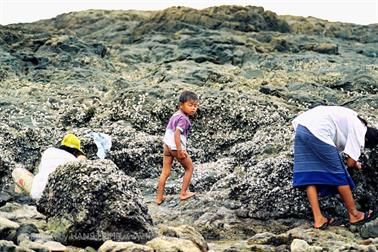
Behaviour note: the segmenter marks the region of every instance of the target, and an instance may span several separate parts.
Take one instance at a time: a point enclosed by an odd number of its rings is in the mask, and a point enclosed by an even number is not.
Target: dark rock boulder
[[[229,150],[236,144],[244,142],[247,139],[251,139],[258,129],[263,129],[270,126],[281,128],[280,125],[286,125],[293,115],[286,106],[279,106],[276,104],[255,98],[252,94],[242,93],[214,91],[210,93],[198,92],[201,97],[201,106],[196,116],[192,118],[193,128],[189,136],[189,147],[193,149],[193,157],[196,161],[205,162],[214,161],[219,157],[224,157],[224,155],[229,155]],[[166,125],[170,117],[175,111],[179,92],[174,96],[168,92],[165,97],[160,94],[155,93],[161,89],[154,89],[153,91],[145,92],[128,91],[123,93],[115,99],[111,109],[113,120],[125,120],[130,122],[131,126],[137,130],[141,130],[150,134],[163,136]],[[287,136],[284,141],[277,142],[276,145],[288,146]],[[139,104],[135,107],[131,104]],[[261,148],[266,147],[266,145],[262,145]],[[222,112],[222,116],[218,115]],[[161,147],[161,139],[159,143]]]
[[[378,28],[378,24],[364,25],[360,25],[347,23],[335,22],[327,22],[329,21],[311,17],[307,18],[291,16],[285,16],[284,19],[290,26],[291,32],[299,34],[315,35],[341,39],[346,40],[358,41],[362,43],[374,43],[378,40],[376,35]]]
[[[360,236],[366,239],[369,238],[374,238],[378,237],[378,219],[373,220],[363,225],[359,230]]]
[[[192,241],[200,250],[201,251],[205,252],[209,250],[209,247],[204,238],[201,234],[192,227],[187,225],[183,225],[178,227],[171,227],[163,225],[159,228],[159,232],[162,236],[179,238]]]
[[[366,149],[360,159],[363,164],[363,168],[361,171],[352,169],[350,173],[356,183],[356,187],[354,191],[355,198],[361,210],[368,210],[370,209],[377,210],[376,202],[378,201],[378,196],[376,192],[378,191],[378,186],[376,182],[375,182],[378,175],[378,172],[376,168],[378,163],[378,151],[376,147],[374,150],[368,150]]]
[[[199,31],[205,29],[220,29],[220,28],[236,30],[244,32],[260,31],[269,30],[283,32],[289,32],[290,28],[286,21],[283,20],[274,13],[270,11],[266,11],[261,7],[248,6],[244,7],[240,6],[217,6],[199,10],[183,7],[173,7],[157,12],[144,22],[141,22],[140,26],[136,28],[136,34],[147,34],[152,30],[162,32],[175,32],[185,28],[192,30]]]
[[[298,217],[302,218],[311,214],[307,200],[306,193],[292,187],[293,165],[291,157],[281,155],[276,157],[264,159],[263,161],[253,164],[248,165],[248,161],[244,164],[246,168],[245,174],[234,176],[231,181],[231,185],[230,198],[241,202],[241,206],[238,210],[239,216],[246,216],[260,219]],[[376,151],[368,152],[361,157],[365,166],[364,171],[358,171],[350,170],[351,175],[358,186],[353,190],[355,200],[359,209],[363,210],[374,209],[377,201],[377,185],[373,182],[377,175],[376,164],[378,159]],[[326,212],[335,216],[340,216],[346,219],[347,215],[346,210],[342,201],[336,197],[326,197],[320,199],[321,208]]]
[[[248,167],[245,175],[239,177],[235,176],[235,181],[231,185],[230,198],[239,200],[242,204],[240,211],[240,215],[245,215],[252,218],[265,219],[282,217],[297,216],[306,211],[308,206],[306,200],[305,195],[292,187],[292,160],[288,157],[282,156],[278,156],[273,158],[269,158],[262,161],[253,166]]]
[[[18,246],[13,243],[13,241],[1,240],[0,241],[0,250],[3,251],[9,251],[26,252],[33,252],[34,250],[29,249]]]
[[[3,191],[0,193],[0,207],[5,205],[5,204],[13,199],[12,196],[13,195],[9,192]],[[1,168],[1,163],[0,166]]]
[[[110,153],[109,158],[123,171],[128,175],[137,178],[147,178],[156,177],[160,174],[162,162],[162,137],[156,136],[141,132],[137,132],[129,127],[118,128],[118,131],[113,131],[112,151]]]
[[[330,43],[317,43],[313,44],[309,44],[299,45],[299,49],[304,50],[312,51],[320,53],[329,54],[333,54],[337,55],[339,54],[338,49],[338,45]]]
[[[16,234],[17,237],[23,234],[27,235],[28,236],[32,234],[36,234],[40,232],[39,231],[37,227],[33,224],[21,224],[19,228],[17,229]]]
[[[193,176],[191,182],[190,189],[196,192],[207,192],[213,190],[213,185],[224,178],[228,173],[232,172],[234,165],[234,160],[228,158],[224,158],[214,162],[198,164],[194,164],[194,169]]]
[[[27,128],[20,124],[1,117],[2,123],[0,127],[0,189],[2,192],[11,185],[12,181],[11,176],[12,170],[17,167],[22,167],[32,172],[37,168],[40,157],[40,153],[57,138],[57,132],[47,128],[41,129],[31,128]],[[11,191],[13,191],[15,187],[11,187]]]
[[[38,209],[48,217],[48,227],[53,233],[58,241],[71,244],[99,246],[107,240],[122,241],[145,242],[154,238],[152,219],[148,213],[148,209],[143,199],[134,179],[125,175],[114,163],[108,160],[100,161],[72,162],[58,168],[49,178],[49,182],[38,204]]]
[[[369,73],[369,71],[362,68],[363,69],[358,69],[346,73],[343,79],[331,86],[333,88],[341,90],[349,91],[366,92],[372,94],[377,94],[378,92],[378,82],[376,78]]]

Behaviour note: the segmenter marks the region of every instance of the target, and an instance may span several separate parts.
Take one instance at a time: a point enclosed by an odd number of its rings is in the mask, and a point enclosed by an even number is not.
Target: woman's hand
[[[347,166],[350,168],[355,168],[361,170],[363,168],[362,163],[359,162],[349,157],[347,157],[346,162]]]
[[[361,163],[357,161],[356,164],[356,168],[360,170],[363,168],[362,163]]]

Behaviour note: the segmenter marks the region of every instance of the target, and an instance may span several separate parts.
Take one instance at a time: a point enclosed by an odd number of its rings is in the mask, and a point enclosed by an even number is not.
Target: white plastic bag
[[[111,141],[111,137],[107,134],[103,133],[91,132],[87,134],[87,136],[92,137],[96,145],[98,150],[96,154],[101,159],[105,159],[107,153],[109,152],[112,145]]]

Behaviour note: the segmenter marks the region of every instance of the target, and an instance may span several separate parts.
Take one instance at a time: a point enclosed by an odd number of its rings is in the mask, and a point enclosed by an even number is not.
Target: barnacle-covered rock
[[[249,167],[244,175],[245,176],[235,177],[231,187],[230,197],[243,203],[240,209],[246,216],[261,219],[265,219],[282,217],[297,216],[306,211],[307,207],[307,201],[303,194],[296,190],[292,186],[292,161],[289,157],[283,156],[279,156],[274,158],[269,158]]]
[[[49,178],[49,182],[41,198],[38,203],[38,210],[45,214],[48,218],[48,227],[55,235],[56,239],[62,242],[76,244],[92,244],[97,247],[107,240],[122,241],[145,242],[153,238],[154,236],[152,220],[148,212],[147,206],[142,198],[139,190],[136,186],[135,179],[126,175],[121,171],[117,167],[114,163],[108,160],[100,161],[72,162],[58,168]]]

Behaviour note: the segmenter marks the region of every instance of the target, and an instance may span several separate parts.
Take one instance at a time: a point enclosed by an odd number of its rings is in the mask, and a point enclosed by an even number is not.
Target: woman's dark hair
[[[185,91],[183,92],[182,92],[179,98],[179,102],[182,103],[184,103],[188,101],[189,100],[197,101],[199,100],[198,95],[191,91]]]
[[[358,115],[357,114],[358,119],[366,126],[368,125],[367,121]]]
[[[367,127],[367,130],[365,136],[365,148],[369,148],[371,149],[375,148],[378,144],[378,129],[377,129],[370,127],[367,126],[368,125],[367,121],[366,120],[362,118],[358,115],[358,119]]]
[[[367,131],[365,137],[365,148],[369,148],[371,149],[375,148],[378,144],[378,129],[373,128],[371,127],[367,127]]]
[[[69,147],[62,145],[60,145],[59,148],[60,149],[64,150],[68,152],[76,157],[81,156],[79,155],[83,155],[83,153],[77,149]]]

